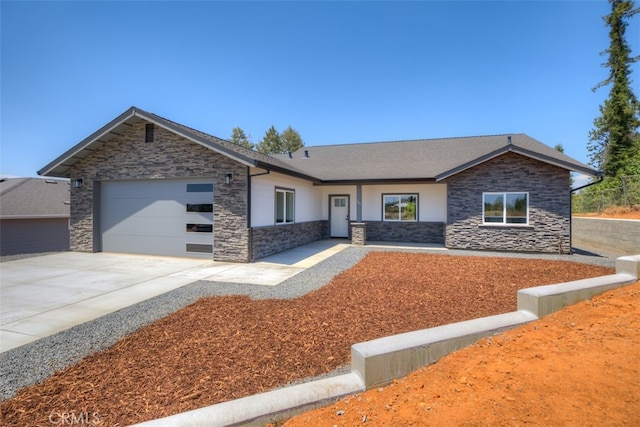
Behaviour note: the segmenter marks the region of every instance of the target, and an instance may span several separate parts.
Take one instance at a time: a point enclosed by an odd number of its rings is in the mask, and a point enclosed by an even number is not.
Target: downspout
[[[573,249],[572,238],[573,238],[572,225],[573,222],[572,217],[572,213],[573,203],[572,194],[576,191],[595,185],[600,184],[604,179],[604,174],[601,170],[596,173],[598,180],[576,188],[574,189],[570,189],[570,246],[570,254]]]
[[[251,215],[252,210],[251,207],[251,203],[252,177],[253,177],[271,174],[269,170],[265,172],[252,175],[250,173],[250,169],[251,168],[247,167],[247,180],[248,184],[247,193],[247,220],[248,236],[249,240],[248,244],[249,256],[249,262],[254,262],[253,253],[253,240],[252,236]]]

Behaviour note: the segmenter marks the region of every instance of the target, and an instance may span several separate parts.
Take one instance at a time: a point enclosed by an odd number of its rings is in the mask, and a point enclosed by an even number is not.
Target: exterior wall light
[[[72,180],[72,187],[75,188],[79,188],[83,186],[83,179],[81,178],[76,179]]]
[[[231,184],[231,183],[233,179],[233,174],[231,173],[227,173],[224,178],[224,183],[227,185]]]

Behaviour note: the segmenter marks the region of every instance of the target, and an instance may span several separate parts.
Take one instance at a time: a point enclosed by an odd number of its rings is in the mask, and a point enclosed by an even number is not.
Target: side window
[[[528,219],[529,215],[528,208],[528,193],[506,192],[508,193],[483,193],[483,224],[528,224]]]
[[[275,203],[276,207],[275,211],[275,220],[276,224],[294,223],[295,199],[295,191],[292,190],[276,188],[276,199]]]
[[[383,221],[417,221],[418,217],[418,194],[383,194]]]

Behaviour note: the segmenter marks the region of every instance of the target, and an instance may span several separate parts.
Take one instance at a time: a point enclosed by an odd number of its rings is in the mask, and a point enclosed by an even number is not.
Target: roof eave
[[[258,168],[267,170],[298,178],[313,182],[315,184],[321,184],[322,180],[312,176],[278,166],[262,161],[256,160],[251,166]]]
[[[322,182],[316,185],[326,186],[331,185],[356,185],[361,184],[365,185],[378,184],[407,184],[431,182],[436,182],[435,178],[422,177],[420,178],[378,178],[356,179],[346,179],[326,180],[322,180]]]
[[[569,162],[539,153],[514,145],[507,145],[457,167],[444,172],[436,176],[436,181],[440,181],[478,165],[506,153],[511,152],[521,155],[572,171],[582,173],[594,177],[599,176],[602,172],[577,164]]]
[[[36,173],[41,176],[45,176],[66,178],[70,178],[69,172],[74,163],[68,164],[69,159],[76,157],[80,159],[85,158],[77,155],[80,153],[87,150],[90,146],[98,141],[105,135],[114,131],[117,127],[122,125],[133,117],[137,117],[164,128],[176,134],[225,156],[237,161],[246,166],[254,166],[256,161],[248,157],[201,137],[182,128],[162,118],[139,109],[135,107],[132,107],[58,157]]]
[[[65,166],[65,171],[60,173],[53,173],[53,170],[60,167],[63,163],[84,150],[101,137],[113,130],[118,126],[122,124],[127,120],[135,116],[136,111],[136,107],[132,107],[98,130],[71,148],[41,169],[37,173],[41,176],[46,176],[66,178],[70,177],[68,173],[72,165]]]
[[[436,175],[435,180],[437,181],[441,181],[452,176],[471,168],[492,159],[501,155],[509,151],[508,147],[502,147],[498,149],[484,155],[476,158],[470,161],[455,167],[440,174]]]
[[[535,159],[572,171],[581,173],[595,177],[600,176],[602,172],[582,165],[566,161],[542,154],[517,146],[512,146],[512,151],[519,154]]]
[[[176,134],[192,141],[196,143],[228,157],[250,167],[255,166],[256,161],[235,151],[229,149],[199,136],[180,127],[171,122],[154,115],[138,109],[135,110],[135,115],[145,120],[158,125]]]

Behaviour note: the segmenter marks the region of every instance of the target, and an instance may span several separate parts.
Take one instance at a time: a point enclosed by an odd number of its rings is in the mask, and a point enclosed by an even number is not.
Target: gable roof
[[[69,203],[70,199],[69,182],[65,180],[55,180],[36,178],[9,178],[0,180],[0,219],[54,218],[69,218]]]
[[[247,166],[266,168],[316,182],[316,178],[308,176],[295,168],[282,162],[278,159],[241,146],[228,141],[180,124],[140,109],[136,107],[131,107],[126,111],[38,171],[38,175],[69,178],[69,173],[72,166],[89,155],[101,145],[108,144],[110,140],[118,136],[133,125],[143,120],[166,129],[189,140],[235,160]]]
[[[566,169],[597,177],[601,173],[542,143],[524,134],[510,134],[468,137],[413,140],[304,147],[290,154],[266,155],[169,120],[133,106],[126,111],[38,171],[39,175],[68,178],[72,166],[89,155],[102,144],[106,144],[136,123],[142,120],[155,124],[187,139],[235,160],[247,166],[265,169],[308,180],[318,184],[333,184],[358,182],[421,181],[439,181],[505,153],[512,152]]]
[[[598,176],[599,172],[544,144],[524,134],[505,134],[501,135],[367,143],[310,147],[303,147],[291,155],[281,154],[275,156],[293,167],[319,178],[325,183],[342,183],[362,181],[440,181],[448,177],[503,154],[512,152],[563,168],[593,176]]]

